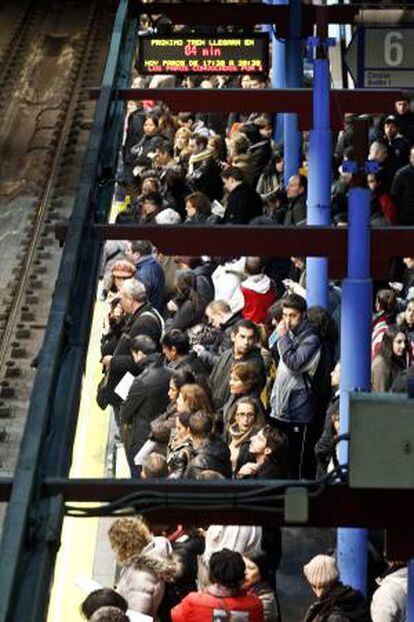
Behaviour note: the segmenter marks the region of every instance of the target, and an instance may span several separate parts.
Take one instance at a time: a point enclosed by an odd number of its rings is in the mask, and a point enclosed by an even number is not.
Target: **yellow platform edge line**
[[[109,414],[100,410],[95,401],[97,386],[101,377],[100,352],[100,341],[105,311],[105,303],[98,301],[95,305],[92,327],[85,372],[77,427],[70,476],[78,478],[84,477],[99,478],[105,476],[105,461],[109,427]],[[93,579],[93,568],[99,519],[65,518],[63,526],[61,544],[56,563],[48,616],[48,622],[84,622],[79,608],[86,595],[76,584],[76,579],[81,576]]]

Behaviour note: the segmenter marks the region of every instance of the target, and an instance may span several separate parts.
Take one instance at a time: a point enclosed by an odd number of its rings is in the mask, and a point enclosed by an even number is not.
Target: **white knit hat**
[[[334,558],[330,556],[320,554],[311,559],[310,562],[303,567],[304,574],[311,586],[318,587],[324,587],[336,581],[339,577],[339,573]]]
[[[155,218],[155,222],[159,225],[177,225],[181,222],[181,218],[180,214],[170,207],[166,207],[168,208],[162,210],[159,214],[157,214]]]
[[[177,211],[171,208],[166,208],[157,214],[155,218],[156,223],[161,225],[174,224],[179,224],[181,221],[181,217]]]

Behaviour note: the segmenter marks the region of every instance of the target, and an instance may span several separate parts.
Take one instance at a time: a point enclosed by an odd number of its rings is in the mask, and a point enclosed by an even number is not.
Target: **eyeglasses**
[[[241,413],[237,412],[235,416],[242,417],[250,419],[254,419],[255,417],[255,413]]]

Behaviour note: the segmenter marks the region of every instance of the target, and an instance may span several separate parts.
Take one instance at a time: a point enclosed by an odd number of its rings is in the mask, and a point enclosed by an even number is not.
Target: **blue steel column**
[[[371,331],[372,309],[372,282],[370,275],[370,191],[363,188],[352,188],[349,193],[348,258],[348,277],[343,281],[342,296],[341,327],[341,372],[340,395],[340,434],[349,433],[349,400],[348,391],[358,389],[370,392],[371,384]],[[338,565],[342,582],[359,590],[365,594],[367,586],[367,529],[339,528],[337,534]],[[339,456],[340,464],[346,464],[348,460],[348,444],[342,441],[339,445]]]
[[[303,81],[303,59],[301,33],[302,17],[301,0],[290,0],[289,25],[289,37],[286,41],[285,48],[286,88],[298,88],[302,87]],[[286,186],[290,177],[298,172],[300,162],[299,158],[301,142],[300,134],[298,130],[298,114],[286,113],[284,115],[284,182]]]
[[[314,225],[327,226],[331,224],[331,185],[332,151],[330,124],[330,111],[329,107],[330,87],[329,61],[326,50],[322,51],[323,58],[317,57],[314,62],[313,109],[313,128],[310,134],[308,161],[309,165],[308,191],[307,224]],[[309,307],[317,305],[326,308],[328,307],[328,259],[323,257],[309,257],[306,264],[307,302]]]

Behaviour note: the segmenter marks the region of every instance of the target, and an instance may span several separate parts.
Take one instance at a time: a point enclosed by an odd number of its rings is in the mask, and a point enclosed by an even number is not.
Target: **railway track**
[[[0,54],[0,263],[3,267],[0,280],[0,475],[12,475],[16,460],[35,372],[33,364],[42,344],[61,253],[54,239],[54,220],[70,216],[95,106],[88,98],[88,88],[99,83],[103,71],[114,15],[100,0],[87,2],[32,2],[18,22],[19,26],[4,49],[8,54]]]
[[[3,36],[0,36],[0,83],[7,79],[7,72],[12,70],[12,58],[17,53],[20,46],[24,44],[24,39],[28,34],[32,24],[37,16],[37,12],[31,8],[32,0],[23,0],[18,3],[5,3],[0,9],[0,19],[2,23],[3,31]]]

